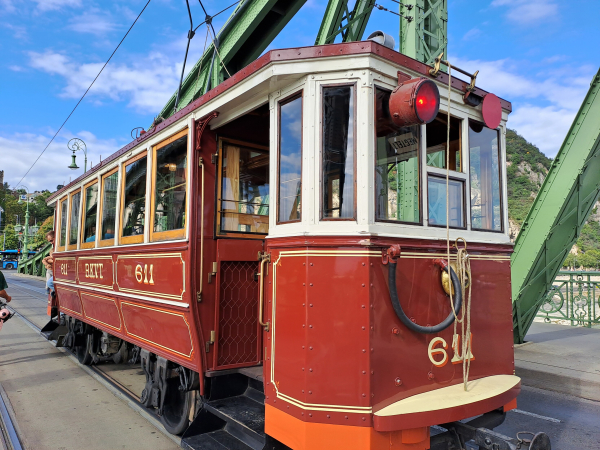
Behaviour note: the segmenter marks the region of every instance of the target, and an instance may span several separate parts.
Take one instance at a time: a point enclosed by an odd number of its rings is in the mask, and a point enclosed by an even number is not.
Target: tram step
[[[191,450],[262,450],[266,448],[266,437],[264,431],[264,394],[262,390],[263,385],[256,377],[252,377],[247,374],[236,373],[212,378],[210,397],[203,405],[202,409],[182,437],[182,447]]]

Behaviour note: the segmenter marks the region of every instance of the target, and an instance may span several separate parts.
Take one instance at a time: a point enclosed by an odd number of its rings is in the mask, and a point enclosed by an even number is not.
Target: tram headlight
[[[390,96],[389,103],[389,109],[392,120],[396,126],[403,127],[412,125],[429,123],[434,120],[438,113],[440,102],[439,90],[434,82],[422,77],[409,80],[396,87]]]

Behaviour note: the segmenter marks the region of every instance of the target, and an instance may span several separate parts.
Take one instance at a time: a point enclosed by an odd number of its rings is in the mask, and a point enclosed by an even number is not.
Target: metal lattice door
[[[260,331],[258,325],[258,282],[255,278],[257,267],[257,261],[222,261],[220,267],[219,329],[217,347],[217,368],[255,364],[260,361],[259,350],[259,339]]]

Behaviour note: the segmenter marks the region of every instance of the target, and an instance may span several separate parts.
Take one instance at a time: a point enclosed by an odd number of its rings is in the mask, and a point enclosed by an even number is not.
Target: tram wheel
[[[163,412],[160,418],[165,429],[170,433],[175,435],[179,435],[185,431],[189,425],[189,416],[194,400],[194,396],[192,391],[179,391],[180,384],[179,377],[175,377],[167,379],[166,395],[163,408]]]
[[[74,350],[77,358],[80,364],[85,365],[89,365],[93,362],[93,357],[90,351],[92,344],[93,337],[92,334],[86,334],[85,337],[85,344],[81,346],[76,346]]]

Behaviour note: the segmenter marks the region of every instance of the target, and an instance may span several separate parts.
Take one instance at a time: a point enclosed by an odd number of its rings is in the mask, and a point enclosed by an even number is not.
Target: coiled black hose
[[[390,260],[388,264],[389,270],[388,282],[391,302],[396,313],[401,322],[410,330],[425,334],[431,334],[440,332],[450,326],[455,321],[455,312],[458,315],[462,305],[462,292],[460,282],[454,270],[449,265],[441,264],[443,270],[450,273],[450,277],[454,288],[454,313],[452,310],[445,320],[434,326],[422,326],[415,323],[409,319],[403,310],[398,297],[396,286],[396,269],[397,263]]]

